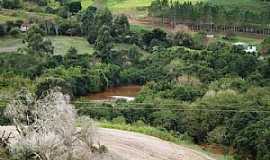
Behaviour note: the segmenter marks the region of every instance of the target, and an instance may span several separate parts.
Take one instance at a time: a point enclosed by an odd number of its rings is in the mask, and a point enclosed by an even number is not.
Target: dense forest
[[[197,144],[217,144],[224,147],[227,153],[233,155],[235,159],[244,160],[270,160],[270,87],[270,60],[268,56],[270,52],[270,41],[268,37],[263,41],[261,53],[247,53],[240,47],[221,41],[214,42],[208,45],[203,44],[207,33],[201,32],[193,34],[180,32],[172,34],[159,29],[147,30],[132,30],[126,15],[114,15],[106,8],[99,8],[91,6],[81,11],[81,3],[63,3],[60,8],[65,8],[65,14],[59,19],[52,19],[43,21],[36,19],[31,22],[31,27],[25,33],[21,33],[18,29],[24,21],[10,21],[0,25],[0,36],[22,36],[24,45],[15,52],[4,52],[0,54],[0,69],[1,125],[11,125],[12,121],[7,117],[3,113],[10,100],[14,97],[14,93],[24,87],[32,93],[36,99],[42,99],[49,90],[57,87],[62,92],[71,96],[79,115],[89,116],[97,120],[106,120],[110,121],[116,118],[121,119],[131,124],[139,122],[172,132],[176,136],[183,139],[188,139]],[[167,18],[174,16],[179,20],[198,24],[202,21],[219,25],[227,25],[241,27],[255,24],[265,28],[269,22],[269,13],[242,11],[236,8],[229,10],[223,8],[202,3],[193,4],[189,3],[173,3],[166,1],[154,1],[150,8],[150,14]],[[77,103],[85,100],[82,96],[102,91],[113,86],[120,86],[130,84],[136,84],[144,86],[134,102],[118,101],[114,103]],[[78,53],[77,48],[71,47],[68,52],[60,55],[54,54],[54,47],[47,35],[64,35],[84,37],[95,50],[93,54]],[[11,0],[3,0],[2,6],[6,8],[17,8],[15,1]],[[37,1],[39,5],[44,6],[43,1]]]
[[[213,4],[209,2],[197,2],[199,3],[186,2],[182,3],[178,1],[158,0],[154,0],[149,8],[149,15],[162,18],[163,22],[164,20],[170,21],[171,25],[173,26],[177,24],[187,24],[194,30],[207,30],[213,32],[221,31],[242,32],[265,34],[270,34],[269,27],[269,20],[270,14],[269,9],[257,10],[252,10],[244,8],[245,7],[235,6],[228,7],[221,5]]]

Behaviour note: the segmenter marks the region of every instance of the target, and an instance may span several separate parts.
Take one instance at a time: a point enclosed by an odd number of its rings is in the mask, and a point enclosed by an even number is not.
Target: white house
[[[248,44],[243,42],[239,42],[232,44],[235,46],[239,46],[243,47],[245,52],[248,53],[257,53],[257,47],[253,45]]]
[[[206,37],[209,38],[214,38],[214,34],[207,34]]]
[[[28,23],[24,23],[20,26],[20,30],[23,32],[26,32],[31,26],[32,25]]]

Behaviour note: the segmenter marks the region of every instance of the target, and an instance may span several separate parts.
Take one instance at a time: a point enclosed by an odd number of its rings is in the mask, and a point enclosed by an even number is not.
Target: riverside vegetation
[[[153,127],[157,127],[197,144],[207,143],[220,145],[236,159],[247,159],[268,160],[270,156],[270,145],[269,141],[270,129],[270,113],[269,100],[270,96],[269,81],[270,60],[268,57],[270,44],[268,37],[264,40],[258,53],[246,53],[241,47],[232,45],[226,41],[216,41],[205,45],[206,33],[202,32],[191,34],[182,32],[171,34],[160,29],[146,30],[131,30],[128,18],[124,15],[113,15],[108,9],[91,6],[80,12],[80,3],[70,4],[63,3],[59,9],[66,9],[66,14],[59,19],[44,21],[33,19],[29,30],[24,34],[17,30],[23,21],[17,20],[0,25],[0,36],[23,36],[23,45],[16,51],[0,53],[0,80],[1,112],[3,112],[15,95],[13,94],[23,87],[27,87],[37,100],[42,99],[48,92],[57,87],[59,92],[70,95],[80,116],[89,116],[94,119],[111,121],[119,118],[130,124],[142,122]],[[129,102],[118,101],[114,103],[76,103],[76,101],[83,101],[87,99],[81,97],[91,93],[100,92],[110,87],[119,86],[129,84],[143,85],[143,88],[134,102]],[[89,54],[78,53],[77,49],[72,47],[65,53],[54,55],[54,46],[47,35],[55,36],[62,35],[69,36],[74,35],[83,37],[89,42],[89,46],[93,46],[93,53]],[[12,124],[12,117],[1,115],[1,125]],[[32,2],[44,8],[48,5],[38,2]],[[51,14],[56,15],[53,9]],[[223,39],[232,38],[227,36]]]

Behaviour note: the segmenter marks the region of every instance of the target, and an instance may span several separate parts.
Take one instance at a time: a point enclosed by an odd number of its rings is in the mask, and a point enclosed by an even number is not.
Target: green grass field
[[[126,14],[134,13],[134,14],[139,12],[134,12],[140,10],[142,11],[145,10],[144,7],[150,6],[150,5],[153,0],[82,0],[82,4],[83,8],[84,9],[93,4],[97,4],[105,6],[112,10],[115,13],[128,13]],[[189,1],[194,2],[203,1],[201,0],[179,0],[178,1],[182,2]],[[178,0],[173,0],[173,1],[177,1]]]
[[[0,40],[0,52],[11,52],[15,51],[19,48],[23,47],[24,46],[22,42],[22,39],[18,38],[8,37],[1,37]]]
[[[50,38],[55,48],[55,54],[59,55],[60,53],[61,55],[66,53],[70,47],[75,47],[78,51],[79,54],[91,54],[95,51],[94,50],[84,38],[80,37],[76,37],[58,36],[51,36],[50,35],[49,40]],[[23,47],[24,45],[21,38],[5,37],[4,38],[0,38],[0,52],[11,52],[15,51],[19,48]]]
[[[53,43],[53,44],[55,48],[55,54],[62,54],[60,55],[67,53],[68,49],[71,47],[75,47],[78,51],[79,54],[92,54],[94,51],[93,47],[90,46],[90,45],[84,38],[80,37],[76,37],[58,36],[51,36],[53,37],[49,37]]]
[[[3,15],[0,14],[0,23],[1,23],[12,20],[13,21],[18,19],[19,18],[15,17]]]
[[[153,0],[82,0],[82,4],[83,8],[86,8],[90,5],[95,3],[99,3],[115,11],[127,10],[137,8],[149,6]],[[207,2],[207,1],[213,4],[222,5],[230,7],[233,6],[237,6],[246,8],[254,10],[261,9],[266,9],[269,4],[268,2],[263,2],[259,0],[175,0],[173,1],[185,2],[190,1],[194,3],[202,1]]]
[[[141,32],[145,30],[149,31],[153,29],[153,27],[149,26],[145,26],[132,24],[130,26],[130,30],[137,32]]]

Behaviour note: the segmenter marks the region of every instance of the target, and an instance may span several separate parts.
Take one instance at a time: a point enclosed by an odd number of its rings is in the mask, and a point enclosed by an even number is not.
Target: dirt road
[[[134,25],[145,26],[149,28],[161,28],[168,32],[174,33],[179,32],[194,32],[188,28],[188,26],[181,24],[179,24],[174,27],[169,23],[168,22],[163,24],[162,23],[160,19],[151,17],[137,18],[135,18],[129,17],[129,23]]]
[[[111,129],[99,129],[100,141],[101,143],[106,145],[109,149],[112,152],[119,155],[125,159],[132,160],[215,160],[205,154],[185,147],[178,145],[153,137],[137,133],[130,132]]]
[[[205,154],[191,149],[165,141],[161,140],[161,139],[141,134],[137,133],[117,130],[113,129],[109,129],[99,128],[98,131],[98,137],[97,137],[101,144],[103,144],[108,147],[109,151],[112,155],[116,155],[118,157],[122,157],[119,159],[130,160],[216,160],[212,158]],[[0,133],[2,134],[3,131],[12,132],[16,135],[16,131],[14,126],[0,126]]]

